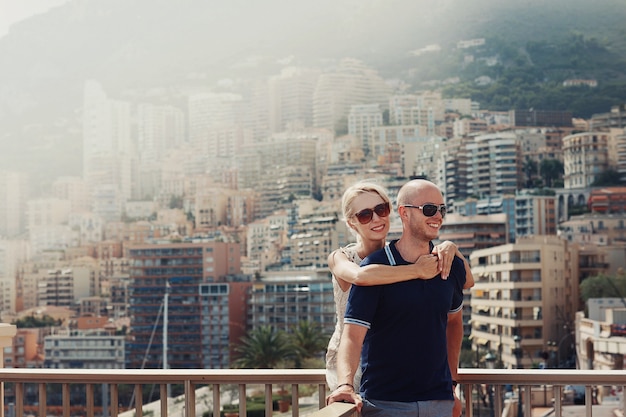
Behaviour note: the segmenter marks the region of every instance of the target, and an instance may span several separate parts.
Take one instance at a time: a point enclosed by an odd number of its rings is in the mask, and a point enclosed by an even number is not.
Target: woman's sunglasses
[[[445,204],[438,205],[432,204],[426,204],[419,206],[412,205],[408,204],[405,204],[404,207],[411,208],[416,208],[422,210],[423,214],[427,217],[431,217],[435,215],[438,210],[441,214],[442,218],[444,218],[447,212],[447,208]]]
[[[361,224],[366,224],[372,221],[374,213],[380,217],[387,217],[390,213],[390,206],[388,202],[387,202],[376,205],[373,209],[367,208],[369,209],[364,209],[355,214],[354,215]]]

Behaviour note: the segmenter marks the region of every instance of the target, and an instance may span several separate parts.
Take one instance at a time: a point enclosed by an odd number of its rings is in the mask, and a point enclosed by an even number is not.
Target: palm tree
[[[328,341],[328,336],[324,334],[319,324],[314,322],[300,321],[289,336],[289,340],[294,360],[294,367],[298,369],[302,367],[304,360],[311,358],[320,357],[326,349]]]
[[[290,351],[286,336],[283,331],[274,329],[270,326],[261,326],[251,331],[241,339],[241,343],[234,348],[238,356],[233,365],[239,368],[266,369],[271,369],[275,368],[289,356]]]

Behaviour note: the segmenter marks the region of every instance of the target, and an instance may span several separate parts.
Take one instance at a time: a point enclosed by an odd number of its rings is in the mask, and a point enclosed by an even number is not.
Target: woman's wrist
[[[341,383],[343,384],[339,384],[335,389],[335,391],[342,387],[346,386],[350,388],[351,388],[352,391],[354,391],[354,386],[350,383]]]

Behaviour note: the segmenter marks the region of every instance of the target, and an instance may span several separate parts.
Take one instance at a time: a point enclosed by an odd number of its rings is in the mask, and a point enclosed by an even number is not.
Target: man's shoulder
[[[392,247],[396,243],[395,239],[394,241],[390,242],[384,247],[373,252],[364,258],[360,265],[375,264],[388,264],[389,262],[388,257],[386,251],[386,246]]]

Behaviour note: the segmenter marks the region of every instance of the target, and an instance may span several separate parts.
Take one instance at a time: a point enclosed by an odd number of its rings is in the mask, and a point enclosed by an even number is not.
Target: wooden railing
[[[239,416],[246,416],[248,389],[262,387],[265,400],[265,416],[272,416],[273,400],[277,388],[291,387],[289,395],[292,417],[300,416],[300,389],[302,385],[315,386],[318,400],[313,409],[318,410],[325,406],[326,383],[324,370],[289,369],[277,370],[243,370],[239,369],[217,370],[123,370],[84,369],[68,370],[44,369],[5,369],[0,369],[0,379],[4,386],[3,392],[10,386],[15,399],[14,408],[14,415],[20,417],[26,415],[25,388],[26,384],[34,384],[37,388],[36,410],[28,412],[40,417],[56,414],[66,417],[75,416],[77,404],[72,404],[70,400],[71,388],[77,385],[85,386],[84,402],[78,405],[81,410],[79,414],[88,417],[93,417],[102,413],[100,406],[96,410],[94,390],[96,386],[103,385],[107,387],[108,397],[105,403],[106,415],[114,417],[124,414],[119,405],[119,386],[130,385],[134,387],[134,402],[130,416],[143,416],[147,405],[143,405],[143,387],[155,384],[159,386],[160,395],[157,410],[149,410],[151,415],[165,417],[169,415],[195,417],[198,413],[222,409],[222,399],[224,395],[224,386],[238,386],[236,400]],[[60,384],[62,389],[62,405],[54,408],[51,412],[47,399],[48,384]],[[201,386],[207,388],[210,396],[207,409],[198,408],[196,393]],[[181,399],[168,399],[168,385],[184,385],[184,393]],[[3,404],[3,410],[8,408],[8,404]],[[174,407],[177,413],[171,412]]]
[[[348,417],[357,415],[352,404],[335,404],[324,406],[327,393],[324,370],[240,370],[99,370],[11,369],[0,369],[0,378],[6,398],[12,398],[11,413],[18,417],[30,414],[40,417],[56,414],[66,417],[77,415],[88,417],[103,415],[117,417],[150,415],[163,417],[176,416],[194,417],[203,413],[222,409],[226,387],[235,387],[235,395],[239,416],[246,416],[247,398],[251,389],[263,391],[265,416],[277,415],[272,403],[277,389],[289,388],[287,396],[291,399],[291,410],[280,415],[320,417]],[[554,408],[552,415],[559,417],[563,416],[564,387],[568,385],[585,385],[585,415],[591,417],[594,402],[593,387],[612,386],[622,390],[626,382],[626,371],[589,371],[553,369],[537,370],[518,369],[510,370],[459,369],[460,395],[465,400],[464,413],[465,417],[473,417],[477,399],[474,393],[476,386],[488,387],[495,416],[502,416],[505,408],[504,391],[506,385],[513,385],[511,395],[517,409],[517,398],[521,393],[523,416],[533,416],[533,402],[528,400],[540,389],[549,394],[549,406]],[[131,410],[125,412],[119,405],[119,389],[122,385],[131,386],[135,393]],[[59,384],[62,389],[62,403],[55,411],[51,412],[47,395],[49,384]],[[154,404],[143,404],[142,393],[144,386],[158,385],[161,400]],[[106,408],[95,407],[95,386],[107,386]],[[81,412],[76,412],[77,404],[73,404],[71,394],[79,384],[86,393],[81,399]],[[305,386],[314,392],[315,404],[301,405],[301,389]],[[168,387],[175,384],[184,386],[184,393],[178,399],[168,398]],[[25,387],[36,390],[36,400],[29,405],[25,400]],[[208,400],[198,398],[200,390],[205,390]],[[2,410],[9,409],[9,405],[2,402]],[[624,400],[617,406],[624,409]],[[506,415],[514,416],[518,413],[512,412]]]

